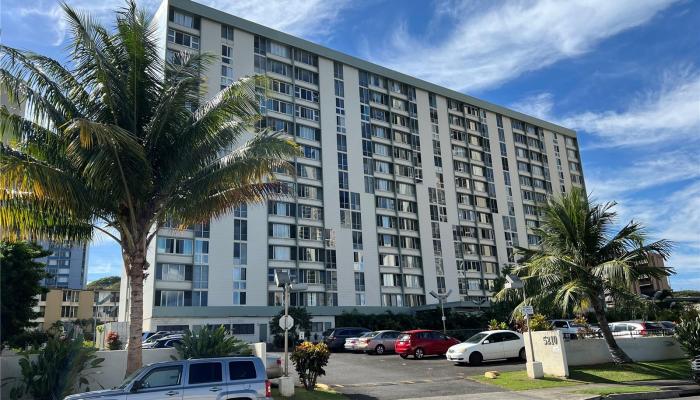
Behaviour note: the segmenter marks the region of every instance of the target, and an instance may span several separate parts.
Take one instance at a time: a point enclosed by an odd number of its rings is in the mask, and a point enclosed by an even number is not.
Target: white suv
[[[564,337],[572,340],[577,339],[579,335],[579,331],[583,328],[581,325],[577,324],[572,320],[559,319],[549,321],[552,325],[554,329],[562,331]]]
[[[63,400],[90,400],[94,399],[107,400],[140,400],[173,399],[183,400],[190,399],[204,400],[241,399],[263,399],[271,397],[270,386],[262,360],[256,357],[224,357],[226,358],[195,359],[155,363],[143,367],[127,377],[121,385],[111,390],[94,391],[68,396]]]

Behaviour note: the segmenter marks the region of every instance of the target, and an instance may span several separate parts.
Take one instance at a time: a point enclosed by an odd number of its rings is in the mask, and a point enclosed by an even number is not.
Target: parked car
[[[453,346],[448,349],[446,356],[448,360],[454,361],[458,364],[464,364],[468,362],[471,365],[479,365],[484,360],[507,359],[519,359],[524,361],[526,357],[523,337],[520,333],[508,330],[494,330],[481,332],[460,343]]]
[[[451,346],[461,342],[440,332],[429,330],[412,330],[403,332],[399,336],[395,344],[395,351],[404,359],[411,355],[416,359],[421,359],[427,355],[444,355]]]
[[[154,332],[149,333],[147,338],[142,341],[142,348],[153,348],[157,340],[170,336],[175,335],[184,335],[183,331],[160,331]]]
[[[266,371],[268,379],[272,379],[279,378],[282,374],[282,361],[280,356],[274,355],[266,355]]]
[[[370,337],[374,335],[376,333],[371,331],[365,333],[358,337],[354,337],[348,338],[345,339],[344,348],[347,351],[351,351],[355,352],[364,350],[359,349],[359,344],[361,339],[369,338]]]
[[[395,344],[401,332],[391,330],[375,331],[371,335],[360,338],[357,346],[358,350],[364,351],[369,354],[383,354],[387,352],[395,352]]]
[[[324,338],[324,342],[328,347],[332,351],[340,351],[344,350],[345,339],[353,337],[358,337],[367,332],[370,332],[370,330],[366,328],[350,327],[340,327],[334,329],[329,335]]]
[[[578,324],[577,324],[572,320],[560,319],[548,321],[552,324],[554,329],[562,331],[564,338],[573,339],[577,339],[579,335],[579,331],[584,327]]]
[[[658,335],[669,334],[668,330],[658,323],[647,321],[621,321],[619,322],[614,322],[609,324],[611,331],[614,336],[641,336]]]
[[[664,328],[670,333],[675,333],[676,325],[677,324],[671,321],[659,321],[659,324]]]
[[[77,400],[107,398],[116,400],[149,399],[186,399],[211,400],[235,398],[240,399],[259,399],[271,397],[271,386],[265,372],[265,367],[258,357],[226,357],[224,358],[197,359],[162,362],[147,365],[138,370],[125,379],[121,385],[113,389],[88,392],[68,396],[63,400]]]
[[[171,348],[176,346],[174,345],[182,343],[183,334],[174,334],[176,335],[171,335],[160,338],[156,340],[151,346],[145,348]],[[143,344],[142,347],[143,349]]]

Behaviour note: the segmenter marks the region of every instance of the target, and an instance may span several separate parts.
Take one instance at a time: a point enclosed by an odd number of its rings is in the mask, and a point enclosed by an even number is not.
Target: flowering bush
[[[106,342],[109,349],[110,350],[119,350],[121,347],[122,343],[121,341],[118,333],[113,331],[109,331],[111,332],[108,332]]]
[[[331,353],[325,343],[314,344],[310,342],[304,342],[295,348],[290,357],[299,376],[300,381],[308,391],[314,390],[317,378],[326,374],[324,368],[327,364]]]

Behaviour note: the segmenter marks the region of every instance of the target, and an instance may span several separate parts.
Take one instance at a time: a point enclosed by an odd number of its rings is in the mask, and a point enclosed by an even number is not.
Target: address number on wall
[[[558,337],[556,336],[544,336],[543,339],[544,345],[547,346],[554,346],[558,345]]]

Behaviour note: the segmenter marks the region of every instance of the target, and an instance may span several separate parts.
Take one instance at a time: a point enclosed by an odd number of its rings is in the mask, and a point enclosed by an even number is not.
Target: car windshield
[[[485,333],[481,333],[474,335],[463,342],[465,343],[478,343],[487,336],[489,335]]]
[[[410,334],[401,334],[398,338],[399,341],[403,341],[411,339],[410,338]]]
[[[368,332],[363,334],[359,337],[373,337],[377,335],[377,332]]]
[[[125,389],[131,381],[143,371],[146,367],[145,366],[135,371],[131,374],[126,377],[119,386],[116,387],[116,389]]]

